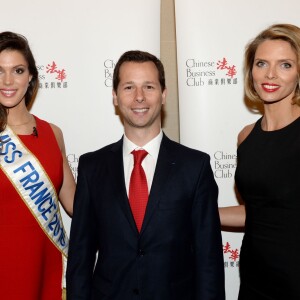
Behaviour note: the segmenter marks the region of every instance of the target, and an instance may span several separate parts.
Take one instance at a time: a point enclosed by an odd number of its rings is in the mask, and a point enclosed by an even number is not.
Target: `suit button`
[[[144,256],[145,255],[145,251],[141,249],[139,249],[138,254],[140,256]]]
[[[133,292],[135,295],[139,295],[139,289],[135,288],[134,290],[133,288]]]

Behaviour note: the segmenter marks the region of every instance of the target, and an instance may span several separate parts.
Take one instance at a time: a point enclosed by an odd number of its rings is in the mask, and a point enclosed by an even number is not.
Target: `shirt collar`
[[[149,155],[151,155],[156,161],[158,156],[160,146],[163,136],[162,130],[160,130],[159,134],[145,145],[142,147],[136,145],[126,137],[125,133],[124,135],[123,142],[123,151],[124,155],[130,155],[133,150],[143,149],[147,151]]]

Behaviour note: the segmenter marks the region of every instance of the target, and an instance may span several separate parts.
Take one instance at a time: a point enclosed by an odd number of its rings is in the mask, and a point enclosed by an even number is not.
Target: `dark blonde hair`
[[[290,24],[274,24],[263,31],[246,46],[244,61],[244,81],[245,95],[250,101],[257,102],[261,101],[255,90],[253,81],[252,72],[256,51],[259,45],[263,42],[267,40],[282,40],[288,42],[292,48],[295,52],[297,59],[298,83],[293,100],[294,103],[300,106],[300,83],[299,79],[300,75],[300,28],[294,25]]]
[[[0,53],[5,50],[13,51],[17,51],[21,53],[26,61],[28,65],[29,72],[32,77],[25,95],[25,103],[28,108],[31,102],[34,98],[37,92],[38,88],[38,72],[35,61],[27,40],[25,37],[19,34],[7,31],[0,33]],[[0,104],[0,132],[4,130],[7,120],[7,112],[5,108]]]

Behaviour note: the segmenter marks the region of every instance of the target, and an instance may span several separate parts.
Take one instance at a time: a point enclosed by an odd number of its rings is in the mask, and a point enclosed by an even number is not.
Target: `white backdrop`
[[[234,189],[234,176],[236,165],[236,146],[238,133],[244,126],[257,120],[260,116],[249,111],[243,101],[243,52],[247,43],[266,27],[274,23],[282,22],[300,25],[299,13],[300,9],[300,2],[296,0],[290,0],[284,6],[282,1],[272,0],[246,2],[235,0],[227,1],[175,0],[179,86],[180,128],[181,143],[204,151],[210,154],[212,167],[220,190],[219,206],[237,205]],[[227,300],[237,300],[239,281],[238,267],[240,246],[243,234],[223,232],[223,238]]]
[[[24,35],[28,39],[39,69],[40,83],[40,90],[31,111],[39,117],[57,125],[63,130],[68,159],[75,178],[77,174],[77,167],[79,156],[86,152],[95,150],[120,138],[123,132],[123,127],[113,107],[111,94],[112,76],[114,65],[121,54],[128,50],[138,49],[148,51],[159,56],[160,42],[160,0],[89,0],[83,1],[73,0],[31,1],[16,0],[1,2],[1,18],[0,31],[13,31]],[[67,233],[70,227],[70,219],[63,213]]]

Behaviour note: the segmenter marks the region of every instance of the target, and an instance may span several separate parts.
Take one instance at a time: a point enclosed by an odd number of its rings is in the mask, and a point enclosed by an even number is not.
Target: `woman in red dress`
[[[28,107],[36,94],[38,89],[38,73],[32,53],[25,37],[11,32],[1,32],[0,37],[0,298],[14,300],[54,300],[62,299],[62,285],[64,270],[64,262],[67,252],[67,238],[64,231],[58,205],[58,200],[68,214],[72,215],[75,182],[66,158],[63,136],[61,131],[57,126],[48,123],[29,113]]]

